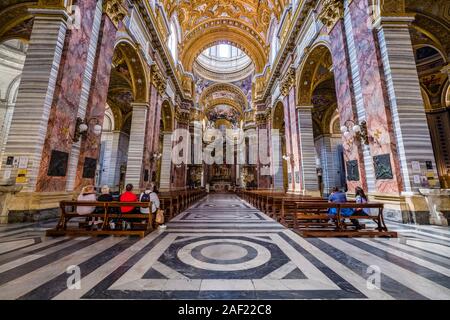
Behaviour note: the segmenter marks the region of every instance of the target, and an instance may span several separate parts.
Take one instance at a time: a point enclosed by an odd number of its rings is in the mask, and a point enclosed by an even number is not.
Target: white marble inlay
[[[201,269],[217,271],[233,271],[244,270],[254,268],[266,263],[270,260],[271,256],[270,251],[264,247],[258,244],[247,241],[242,240],[228,239],[212,239],[210,240],[206,240],[193,243],[187,245],[178,251],[177,255],[180,260],[185,263],[196,267]],[[244,262],[240,263],[228,264],[219,264],[209,263],[198,260],[192,256],[192,250],[197,247],[204,244],[213,243],[217,242],[225,242],[243,244],[247,245],[255,249],[258,253],[257,257],[249,261]]]
[[[239,259],[246,256],[248,252],[245,248],[238,246],[230,244],[219,244],[215,245],[212,245],[204,248],[199,252],[204,256],[211,259],[226,260],[230,260]]]

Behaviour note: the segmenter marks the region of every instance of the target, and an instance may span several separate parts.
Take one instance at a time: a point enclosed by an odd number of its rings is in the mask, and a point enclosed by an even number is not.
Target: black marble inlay
[[[69,154],[67,152],[63,152],[55,150],[52,150],[47,174],[49,176],[62,176],[60,177],[66,176],[68,161]]]
[[[393,179],[393,175],[390,158],[390,154],[386,154],[382,155],[374,156],[373,159],[375,172],[375,176],[377,180],[382,179]]]
[[[358,165],[358,161],[356,160],[350,160],[346,162],[347,176],[347,180],[350,181],[359,181],[360,179]]]
[[[278,246],[274,244],[245,237],[237,236],[229,236],[223,237],[219,236],[206,236],[173,243],[166,250],[160,257],[158,261],[164,264],[191,279],[260,279],[290,261],[290,260]],[[220,241],[220,239],[230,239],[241,240],[256,243],[266,248],[271,254],[271,259],[267,262],[257,267],[245,270],[231,271],[219,271],[199,269],[194,266],[183,263],[178,257],[177,252],[188,244],[212,239]]]
[[[97,163],[97,159],[86,157],[84,162],[83,173],[82,177],[85,178],[94,178],[95,176],[96,169]]]
[[[283,279],[307,279],[307,278],[303,272],[298,268],[295,269],[282,278]]]
[[[144,274],[143,278],[146,279],[168,279],[168,278],[156,270],[152,268],[151,268]]]

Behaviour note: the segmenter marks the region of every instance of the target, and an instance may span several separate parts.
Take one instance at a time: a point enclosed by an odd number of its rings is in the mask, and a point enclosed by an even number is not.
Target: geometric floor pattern
[[[153,232],[144,238],[104,237],[46,238],[43,233],[55,223],[0,226],[0,299],[409,299],[450,299],[450,229],[432,226],[418,226],[389,223],[389,228],[399,232],[399,239],[370,239],[302,238],[266,216],[233,194],[213,194],[206,197],[168,223],[166,230]],[[80,273],[80,286],[74,289],[67,286],[75,267]]]

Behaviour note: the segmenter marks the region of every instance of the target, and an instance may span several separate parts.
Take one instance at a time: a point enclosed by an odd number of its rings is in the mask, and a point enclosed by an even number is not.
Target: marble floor
[[[0,299],[450,299],[450,229],[431,226],[417,226],[389,223],[389,229],[399,231],[399,239],[372,239],[302,238],[274,221],[232,194],[217,194],[206,197],[172,220],[164,231],[156,231],[143,238],[107,237],[45,238],[44,231],[56,222],[0,226]]]

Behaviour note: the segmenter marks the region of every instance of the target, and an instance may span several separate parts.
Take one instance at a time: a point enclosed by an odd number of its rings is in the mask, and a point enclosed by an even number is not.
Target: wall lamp
[[[151,160],[157,160],[161,158],[162,157],[162,153],[160,153],[156,152],[151,155]]]
[[[366,121],[363,121],[358,124],[351,120],[347,120],[344,125],[340,128],[341,132],[346,139],[350,139],[351,137],[355,136],[360,139],[364,144],[368,145],[369,143],[369,139],[367,129],[367,125]]]
[[[282,157],[285,161],[289,162],[289,161],[293,162],[295,160],[293,159],[291,154],[285,154],[287,155],[283,155]]]
[[[80,139],[80,137],[84,137],[86,136],[88,132],[89,126],[92,122],[96,122],[95,123],[92,129],[95,136],[96,135],[97,136],[101,134],[102,130],[102,126],[100,124],[99,120],[96,118],[92,118],[88,120],[86,119],[83,120],[82,118],[78,117],[76,121],[75,131],[73,139],[74,142],[78,142]]]

